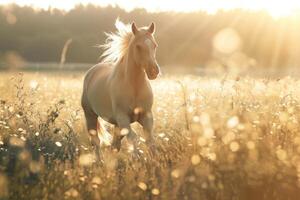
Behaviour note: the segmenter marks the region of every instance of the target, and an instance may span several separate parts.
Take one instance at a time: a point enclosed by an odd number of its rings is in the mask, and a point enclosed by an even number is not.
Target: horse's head
[[[145,71],[149,79],[152,80],[156,79],[160,72],[160,68],[156,60],[156,49],[158,45],[157,44],[154,38],[155,26],[153,22],[149,27],[146,27],[138,29],[135,24],[136,23],[132,23],[131,28],[134,35],[134,38],[132,42],[133,53],[135,62],[137,66],[142,67]]]

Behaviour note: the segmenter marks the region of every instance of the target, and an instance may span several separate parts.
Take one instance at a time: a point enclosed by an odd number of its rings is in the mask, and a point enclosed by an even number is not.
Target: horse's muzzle
[[[157,78],[157,77],[160,73],[160,67],[157,65],[156,65],[152,67],[147,71],[147,75],[150,80],[153,80]]]

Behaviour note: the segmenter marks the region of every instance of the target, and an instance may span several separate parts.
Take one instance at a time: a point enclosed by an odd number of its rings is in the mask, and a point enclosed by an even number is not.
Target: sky
[[[286,16],[300,10],[300,0],[92,0],[94,1],[88,0],[0,0],[0,4],[16,3],[20,5],[30,5],[37,8],[43,8],[47,9],[49,6],[62,9],[69,10],[73,8],[77,4],[87,4],[92,3],[98,5],[104,6],[111,5],[117,5],[129,11],[135,8],[144,8],[151,12],[164,11],[174,11],[187,12],[201,10],[207,11],[209,13],[214,13],[220,9],[227,10],[237,8],[241,8],[249,10],[264,10],[268,12],[275,17]]]

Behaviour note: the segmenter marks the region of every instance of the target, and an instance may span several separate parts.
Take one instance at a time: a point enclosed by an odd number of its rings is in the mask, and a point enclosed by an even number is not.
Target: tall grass
[[[132,153],[124,139],[120,153],[112,152],[109,147],[102,146],[104,161],[102,167],[97,164],[85,130],[83,115],[79,102],[81,91],[82,75],[57,74],[1,74],[0,93],[0,199],[177,199],[297,199],[300,195],[300,136],[299,115],[300,82],[290,78],[278,80],[270,80],[246,78],[234,79],[200,78],[191,76],[177,77],[166,77],[153,82],[155,97],[154,108],[155,124],[154,131],[155,153],[151,155],[144,141],[141,129],[138,124],[133,125],[140,137],[137,154]]]

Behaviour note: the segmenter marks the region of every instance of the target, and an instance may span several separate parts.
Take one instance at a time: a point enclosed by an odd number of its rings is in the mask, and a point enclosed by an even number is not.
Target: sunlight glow
[[[271,1],[267,0],[254,0],[250,1],[234,0],[212,0],[208,1],[200,0],[163,0],[165,1],[157,0],[148,1],[138,0],[93,0],[95,1],[87,0],[78,0],[50,1],[42,0],[44,1],[36,0],[0,0],[0,4],[16,3],[20,5],[30,5],[36,8],[42,8],[47,9],[50,7],[58,8],[68,10],[72,9],[75,5],[80,4],[86,5],[90,3],[103,6],[112,5],[114,6],[117,5],[129,11],[135,8],[144,8],[151,12],[164,11],[170,11],[189,12],[194,11],[203,10],[209,13],[214,13],[220,10],[228,10],[232,9],[239,8],[250,10],[264,10],[270,13],[274,18],[291,15],[295,12],[300,10],[300,0],[288,0],[284,1],[280,0],[275,0]]]

